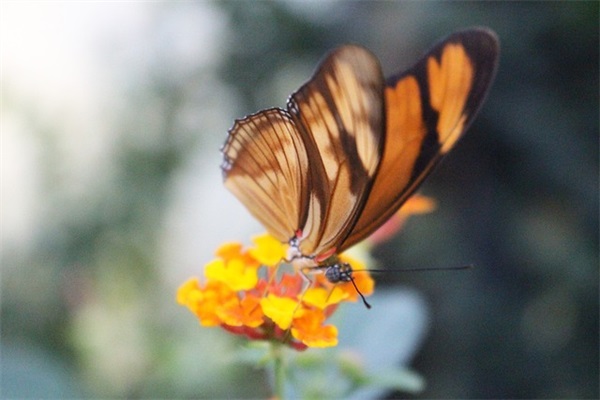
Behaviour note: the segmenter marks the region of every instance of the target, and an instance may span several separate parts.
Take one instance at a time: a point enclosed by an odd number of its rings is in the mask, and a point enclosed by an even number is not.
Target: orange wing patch
[[[367,237],[375,230],[374,226],[380,225],[395,212],[393,203],[404,200],[397,198],[401,193],[401,189],[406,188],[409,184],[414,166],[421,151],[421,147],[427,132],[423,119],[422,101],[417,81],[414,76],[408,76],[398,82],[395,87],[387,87],[385,91],[387,125],[386,130],[387,135],[383,156],[379,170],[364,208],[351,234],[343,244],[341,249],[350,247]]]
[[[443,49],[440,63],[433,57],[428,58],[427,66],[430,94],[430,104],[439,114],[437,126],[438,140],[442,145],[440,152],[445,153],[452,148],[463,132],[466,119],[466,115],[463,114],[466,102],[472,87],[473,79],[473,68],[469,57],[461,44],[450,44]]]

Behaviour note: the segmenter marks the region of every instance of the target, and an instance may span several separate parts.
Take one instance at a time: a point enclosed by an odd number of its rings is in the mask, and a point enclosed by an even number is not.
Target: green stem
[[[285,369],[283,357],[284,357],[284,349],[282,344],[277,342],[271,342],[271,346],[273,359],[274,371],[274,399],[281,400],[285,399],[284,393],[285,383]]]

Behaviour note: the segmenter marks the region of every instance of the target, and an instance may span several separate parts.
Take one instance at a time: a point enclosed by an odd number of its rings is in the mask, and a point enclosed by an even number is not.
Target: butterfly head
[[[333,284],[344,283],[350,282],[354,287],[356,291],[361,298],[366,308],[370,309],[371,305],[367,302],[365,296],[361,292],[358,287],[352,275],[353,271],[351,265],[347,263],[341,262],[336,258],[332,257],[330,262],[319,266],[318,268],[325,269],[324,274],[326,278],[329,282]]]

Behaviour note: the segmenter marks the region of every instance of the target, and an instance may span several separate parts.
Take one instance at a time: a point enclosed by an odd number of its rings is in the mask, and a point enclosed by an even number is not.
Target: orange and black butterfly
[[[411,68],[385,80],[375,55],[360,46],[347,45],[334,50],[323,60],[310,80],[289,98],[286,109],[271,108],[236,121],[222,150],[224,157],[222,168],[226,185],[276,239],[290,244],[293,258],[307,258],[313,260],[315,268],[324,269],[329,281],[351,281],[351,268],[337,260],[336,255],[369,236],[397,211],[444,156],[452,149],[468,127],[483,103],[495,75],[500,47],[495,34],[485,29],[472,29],[454,33],[437,44]]]

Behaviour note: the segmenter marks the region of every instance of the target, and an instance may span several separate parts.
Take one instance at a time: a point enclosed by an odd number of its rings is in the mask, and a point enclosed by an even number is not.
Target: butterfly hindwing
[[[385,96],[387,125],[384,154],[365,206],[350,234],[339,249],[346,249],[366,238],[394,214],[415,190],[441,159],[455,144],[469,126],[484,100],[495,74],[499,49],[497,38],[493,33],[482,29],[473,29],[452,34],[435,46],[409,70],[388,79],[386,83]]]
[[[294,233],[303,222],[306,214],[309,188],[308,176],[309,162],[304,143],[297,128],[290,115],[284,110],[273,108],[249,116],[236,122],[229,132],[229,136],[222,150],[224,155],[223,171],[225,184],[248,209],[255,218],[261,222],[274,237],[283,242],[289,241]]]

